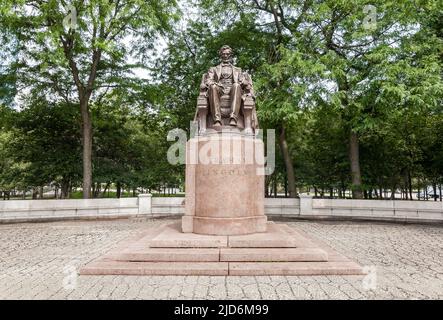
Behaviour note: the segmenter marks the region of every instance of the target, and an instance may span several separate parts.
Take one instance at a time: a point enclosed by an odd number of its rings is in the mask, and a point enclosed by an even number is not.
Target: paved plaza
[[[366,267],[369,276],[241,276],[77,276],[78,269],[116,246],[119,242],[151,226],[155,227],[167,222],[177,221],[177,219],[131,219],[104,221],[80,221],[16,224],[0,224],[0,299],[443,299],[443,226],[389,224],[357,222],[335,222],[293,221],[285,222],[290,226],[296,226],[316,238],[323,241],[339,252]]]

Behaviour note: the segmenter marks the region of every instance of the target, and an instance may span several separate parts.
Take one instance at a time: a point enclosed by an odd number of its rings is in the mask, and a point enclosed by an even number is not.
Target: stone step
[[[113,256],[114,260],[121,261],[136,261],[159,262],[218,262],[220,257],[220,250],[216,248],[148,248],[136,251],[127,251]]]
[[[80,274],[87,275],[187,275],[233,275],[237,276],[248,275],[364,275],[362,267],[351,261],[346,257],[324,243],[307,235],[301,231],[273,223],[268,223],[268,232],[238,236],[207,236],[180,232],[180,224],[171,224],[148,230],[144,230],[139,234],[121,243],[115,248],[97,260],[90,263],[80,270]]]
[[[228,262],[134,262],[112,261],[96,261],[80,269],[80,274],[83,275],[210,275],[219,276],[228,275]]]
[[[261,262],[284,261],[290,262],[293,261],[328,261],[328,254],[324,250],[316,248],[223,248],[219,249],[215,248],[143,248],[136,250],[126,250],[120,253],[106,256],[107,260],[125,261],[166,262],[216,262],[220,261],[225,262]]]
[[[171,224],[164,228],[164,230],[158,235],[149,241],[149,247],[154,248],[212,248],[227,247],[227,236],[218,236],[202,235],[191,233],[182,233],[181,228],[179,224]]]
[[[363,269],[357,264],[353,262],[239,262],[231,262],[229,265],[229,275],[242,276],[255,275],[253,276],[276,275],[299,276],[306,275],[364,275]]]
[[[80,270],[80,275],[185,275],[244,276],[286,275],[291,276],[314,275],[365,275],[362,269],[358,264],[351,262],[228,262],[133,262],[111,261],[98,261],[90,264]]]
[[[140,246],[148,246],[152,248],[224,248],[228,247],[235,248],[290,248],[303,247],[314,248],[318,246],[307,239],[300,236],[295,232],[289,233],[286,227],[280,224],[267,223],[267,232],[232,236],[217,236],[203,235],[191,233],[182,233],[179,224],[172,224],[167,226],[157,235],[147,242],[143,243],[139,242]]]
[[[220,261],[237,262],[276,262],[315,261],[328,261],[328,255],[324,250],[316,248],[246,248],[222,248],[220,251]]]
[[[284,230],[277,224],[268,224],[267,228],[267,232],[263,233],[257,233],[253,234],[232,236],[228,236],[228,247],[235,248],[293,248],[297,247],[297,242],[293,235],[289,234]]]

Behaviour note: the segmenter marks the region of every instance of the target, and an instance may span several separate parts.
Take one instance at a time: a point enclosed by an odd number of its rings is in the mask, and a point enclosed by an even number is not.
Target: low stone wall
[[[296,216],[300,215],[300,199],[296,198],[265,198],[265,214],[269,216]]]
[[[77,219],[97,219],[118,218],[136,216],[163,217],[184,214],[184,197],[152,197],[148,194],[142,194],[135,198],[101,199],[43,200],[18,200],[0,201],[0,222],[23,222]],[[371,220],[409,222],[432,222],[443,223],[443,202],[421,201],[375,200],[323,199],[314,199],[309,196],[301,195],[300,199],[282,198],[265,198],[265,214],[271,217],[280,217],[312,219],[346,219]]]
[[[143,213],[143,202],[150,201],[150,197],[146,198],[142,198],[99,199],[81,199],[51,200],[14,200],[0,201],[0,222],[19,222],[42,221],[73,219],[117,218],[137,215]],[[145,214],[150,212],[145,210]]]
[[[317,199],[301,198],[301,201],[307,203],[306,207],[311,207],[311,210],[303,210],[301,215],[307,217],[346,218],[372,220],[385,220],[407,222],[443,222],[443,202],[425,201],[380,200],[322,199]]]
[[[184,204],[185,198],[183,197],[152,197],[152,215],[155,217],[164,216],[179,215],[183,215],[185,212],[185,202]]]
[[[158,216],[183,215],[185,212],[185,197],[163,197],[165,198],[157,197],[153,197],[152,200],[152,215],[157,217]],[[295,198],[292,199],[288,198],[265,198],[265,214],[270,215],[282,215],[280,216],[299,215],[299,206],[300,200]]]

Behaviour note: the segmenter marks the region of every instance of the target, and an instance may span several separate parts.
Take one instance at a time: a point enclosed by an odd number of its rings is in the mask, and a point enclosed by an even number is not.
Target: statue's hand
[[[246,89],[250,87],[250,83],[247,79],[243,79],[241,82],[241,86],[245,88]]]
[[[210,82],[209,80],[206,84],[206,85],[208,88],[214,85],[219,86],[220,86],[220,84],[212,80]]]

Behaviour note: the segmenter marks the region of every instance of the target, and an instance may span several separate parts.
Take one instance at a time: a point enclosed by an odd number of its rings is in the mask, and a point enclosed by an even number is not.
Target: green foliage
[[[3,1],[0,5],[0,34],[2,42],[0,73],[0,189],[25,189],[48,184],[75,187],[81,183],[81,121],[78,92],[88,86],[95,55],[100,54],[95,81],[90,88],[89,105],[93,123],[93,179],[97,196],[101,196],[103,185],[128,189],[156,189],[162,186],[183,184],[183,166],[170,166],[165,159],[169,144],[166,140],[167,131],[177,127],[187,130],[195,112],[195,104],[202,75],[211,66],[218,63],[218,50],[224,43],[235,49],[236,65],[250,72],[254,82],[260,127],[277,129],[277,134],[287,141],[298,187],[314,187],[318,190],[358,188],[373,196],[374,190],[418,187],[443,182],[443,159],[443,42],[441,6],[437,0],[406,1],[366,0],[326,0],[322,1],[288,0],[199,0],[184,2],[193,5],[192,11],[183,6],[185,20],[175,26],[180,14],[174,1],[72,1],[78,10],[78,27],[75,32],[66,28],[62,22],[68,12],[64,1],[46,1]],[[354,186],[350,172],[350,132],[358,136],[362,186]],[[283,187],[288,181],[288,166],[283,154],[277,154],[275,174],[265,180],[267,184]],[[376,7],[376,26],[365,28],[366,4]],[[136,66],[150,72],[148,80],[135,77],[133,71]],[[167,43],[158,47],[157,37],[162,34]],[[74,77],[73,61],[78,69],[79,81]],[[14,101],[19,102],[21,109],[13,110]]]

